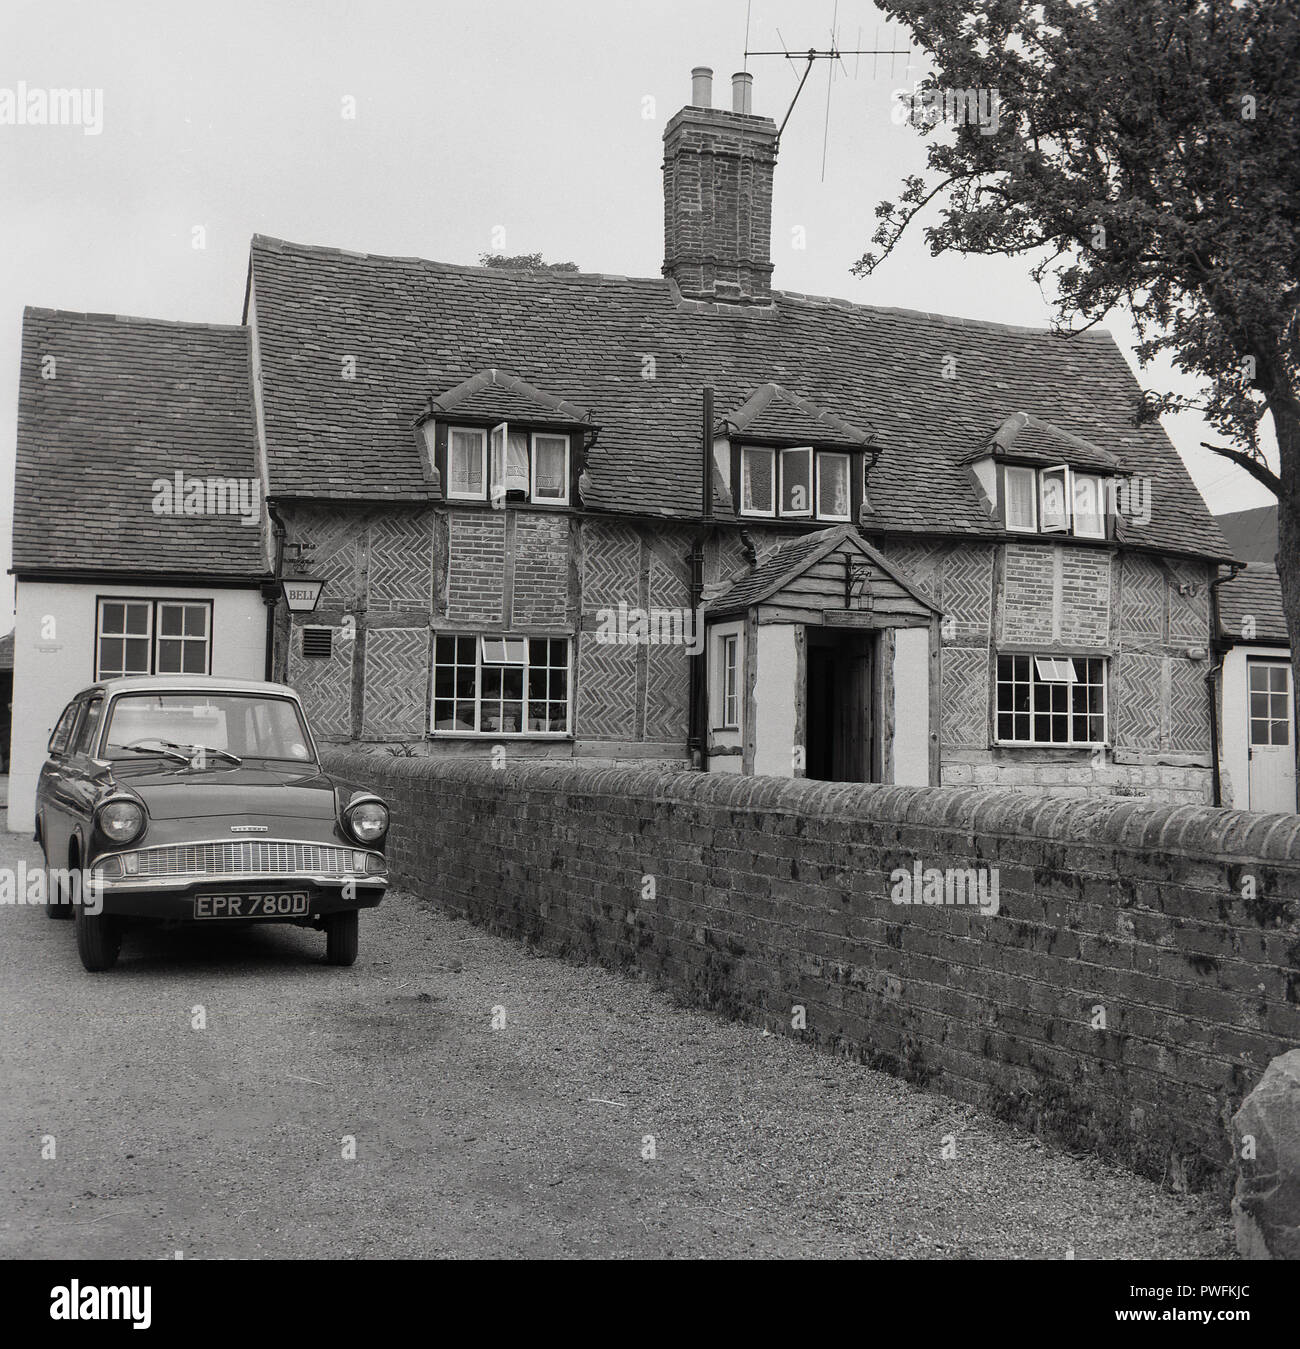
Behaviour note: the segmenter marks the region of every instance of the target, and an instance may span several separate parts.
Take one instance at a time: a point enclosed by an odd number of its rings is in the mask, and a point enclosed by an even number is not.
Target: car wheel
[[[355,962],[358,951],[358,911],[353,910],[326,915],[325,921],[327,960],[330,965],[349,966]]]
[[[121,934],[118,920],[102,912],[94,915],[88,914],[84,905],[77,905],[75,915],[76,933],[78,953],[84,968],[91,973],[108,970],[115,964],[120,950]]]

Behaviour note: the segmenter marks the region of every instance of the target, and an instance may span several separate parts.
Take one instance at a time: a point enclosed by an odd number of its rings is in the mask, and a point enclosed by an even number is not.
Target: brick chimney
[[[692,72],[692,103],[672,117],[664,133],[665,225],[664,273],[676,282],[684,298],[744,305],[771,304],[771,200],[778,131],[773,120],[750,113],[751,76],[743,73],[733,76],[733,110],[727,111],[711,107],[712,70],[700,66]]]

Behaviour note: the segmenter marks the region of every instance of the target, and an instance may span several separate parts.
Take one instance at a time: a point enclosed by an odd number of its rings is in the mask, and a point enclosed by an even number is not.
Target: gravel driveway
[[[131,935],[115,972],[92,976],[80,970],[71,929],[35,908],[0,906],[0,1254],[11,1257],[502,1256],[865,1256],[1109,1258],[1219,1256],[1231,1253],[1228,1220],[1201,1199],[1174,1196],[1125,1172],[1045,1146],[975,1110],[795,1042],[676,1006],[650,987],[595,968],[567,966],[441,914],[425,897],[397,894],[362,918],[361,960],[350,970],[324,966],[322,935],[296,928]],[[39,856],[27,840],[0,833],[0,867]],[[46,1135],[55,1137],[55,1159],[40,1157]],[[204,1008],[206,1029],[193,1028],[194,1008]],[[955,1140],[956,1158],[943,1159],[945,1137]]]

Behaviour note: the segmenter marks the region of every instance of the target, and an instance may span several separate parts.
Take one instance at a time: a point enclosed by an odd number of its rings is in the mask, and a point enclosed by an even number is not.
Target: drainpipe
[[[688,599],[693,619],[700,618],[704,581],[704,543],[712,531],[713,505],[713,480],[712,451],[713,429],[713,387],[707,386],[703,389],[702,410],[702,480],[701,526],[689,556],[690,578]],[[694,766],[703,771],[708,770],[707,727],[707,644],[701,618],[697,635],[701,645],[697,654],[691,655],[688,744]]]
[[[1232,561],[1229,573],[1218,577],[1210,583],[1211,639],[1211,653],[1218,656],[1218,662],[1213,664],[1205,677],[1208,691],[1212,754],[1212,804],[1217,807],[1222,805],[1222,790],[1219,745],[1219,732],[1217,682],[1222,670],[1226,655],[1231,643],[1224,641],[1221,635],[1218,587],[1236,577],[1244,568],[1245,564]]]
[[[266,507],[272,523],[275,540],[275,551],[273,571],[274,581],[264,590],[263,599],[266,606],[265,678],[269,683],[274,678],[274,647],[277,606],[281,588],[282,566],[287,529],[275,503],[267,498]]]

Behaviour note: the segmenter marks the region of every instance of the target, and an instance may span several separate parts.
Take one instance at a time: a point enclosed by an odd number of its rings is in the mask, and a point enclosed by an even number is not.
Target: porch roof
[[[888,575],[920,604],[933,613],[941,612],[933,603],[917,590],[908,578],[866,541],[853,524],[842,524],[811,534],[799,536],[782,544],[723,592],[705,605],[707,621],[747,610],[773,597],[823,558],[847,543],[867,557],[880,571]]]

